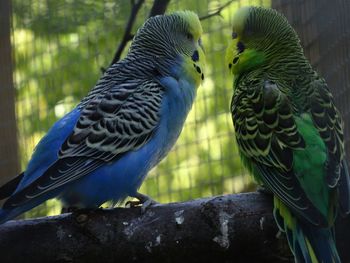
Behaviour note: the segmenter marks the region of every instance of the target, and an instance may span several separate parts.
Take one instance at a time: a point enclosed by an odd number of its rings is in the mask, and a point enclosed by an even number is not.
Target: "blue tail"
[[[295,258],[295,262],[300,263],[341,263],[336,247],[333,228],[317,227],[308,223],[301,222],[291,214],[288,208],[281,203],[275,204],[274,215],[277,223],[281,231],[285,232],[286,234],[289,246]]]
[[[300,246],[302,253],[300,254],[305,255],[307,251],[311,255],[310,250],[313,250],[314,257],[311,257],[311,263],[318,262],[322,262],[326,263],[328,262],[335,263],[339,263],[341,262],[336,248],[333,228],[318,228],[314,226],[298,224],[297,228],[301,229],[298,230],[300,237],[297,238],[299,243],[306,242],[306,249]],[[300,242],[298,240],[306,240]]]
[[[6,209],[0,209],[0,224],[2,224],[8,221],[9,220],[13,219],[25,211],[18,211],[19,208],[15,208],[17,209],[10,209],[12,210]]]
[[[0,211],[0,224],[2,224],[9,220],[16,218],[16,217],[25,212],[39,205],[47,200],[56,197],[60,189],[57,190],[52,192],[50,192],[38,198],[32,199],[31,201],[24,204],[16,207],[14,208],[1,208]]]

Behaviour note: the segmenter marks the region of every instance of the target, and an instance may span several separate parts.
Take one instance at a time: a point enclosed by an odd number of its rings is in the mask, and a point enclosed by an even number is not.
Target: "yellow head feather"
[[[230,65],[230,71],[234,74],[238,73],[237,72],[237,65],[235,65],[231,62],[237,57],[238,59],[240,56],[239,52],[237,49],[237,44],[240,40],[242,36],[242,34],[244,30],[244,25],[247,18],[249,14],[249,7],[243,7],[239,9],[238,9],[233,18],[232,34],[236,34],[236,37],[232,37],[226,50],[225,63],[226,65]]]
[[[233,23],[232,21],[233,28],[233,32],[236,32],[238,36],[239,37],[243,32],[245,23],[248,17],[250,9],[250,7],[240,7],[242,8],[238,9],[233,18]]]
[[[190,81],[194,81],[197,87],[204,79],[204,73],[206,61],[204,51],[200,43],[200,40],[203,32],[201,24],[197,14],[191,11],[185,10],[187,11],[177,11],[172,14],[179,16],[184,21],[188,24],[189,28],[188,29],[189,33],[193,36],[193,40],[196,46],[196,51],[199,58],[195,60],[191,57],[185,57],[184,66],[183,71],[184,69],[184,74],[188,76]]]
[[[233,19],[232,38],[229,43],[228,47],[226,51],[225,62],[231,72],[236,75],[245,70],[251,69],[253,67],[263,62],[265,58],[263,53],[245,46],[245,42],[241,39],[245,37],[244,36],[245,27],[248,20],[253,7],[243,7],[238,9]]]
[[[190,32],[193,36],[195,40],[198,40],[201,36],[203,32],[201,24],[197,14],[191,11],[187,10],[183,11],[180,11],[174,12],[174,14],[179,16],[180,17],[189,24],[190,28],[189,29]]]

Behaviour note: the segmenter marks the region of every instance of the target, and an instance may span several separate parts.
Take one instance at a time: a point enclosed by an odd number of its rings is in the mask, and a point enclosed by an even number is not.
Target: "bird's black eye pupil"
[[[193,40],[193,35],[191,33],[187,33],[186,36],[188,40]]]

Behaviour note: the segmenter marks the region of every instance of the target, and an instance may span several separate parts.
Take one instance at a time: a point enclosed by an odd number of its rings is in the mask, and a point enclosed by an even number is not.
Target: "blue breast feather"
[[[160,122],[151,140],[141,148],[136,151],[131,151],[123,155],[118,161],[107,164],[97,169],[89,175],[77,181],[65,189],[61,196],[62,201],[67,205],[71,205],[74,202],[81,202],[73,204],[76,206],[89,207],[96,207],[109,200],[116,202],[136,193],[148,172],[165,157],[176,141],[181,132],[185,120],[194,100],[196,88],[185,80],[176,80],[171,77],[165,77],[160,80],[161,84],[165,87],[165,91],[162,103]]]

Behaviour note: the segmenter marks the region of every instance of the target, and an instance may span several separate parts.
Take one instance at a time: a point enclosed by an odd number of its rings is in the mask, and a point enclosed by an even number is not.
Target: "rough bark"
[[[270,196],[257,193],[244,194],[221,196],[196,200],[182,203],[161,204],[150,207],[142,215],[140,208],[119,208],[107,210],[81,211],[71,214],[28,220],[10,221],[0,227],[0,244],[1,262],[69,262],[223,262],[292,262],[284,236],[279,234],[272,216],[272,201]],[[340,221],[338,237],[339,247],[343,255],[344,263],[350,259],[346,244],[350,243],[349,231],[350,227],[350,218]]]

